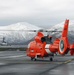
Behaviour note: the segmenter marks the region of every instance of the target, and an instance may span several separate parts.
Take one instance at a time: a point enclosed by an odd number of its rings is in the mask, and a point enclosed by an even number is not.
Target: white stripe
[[[6,63],[0,63],[0,65],[6,65]]]
[[[51,54],[51,51],[49,50],[50,44],[46,44],[45,49],[45,51],[49,54]]]
[[[1,57],[0,58],[13,58],[25,56],[26,55],[19,55],[17,56],[13,56]]]

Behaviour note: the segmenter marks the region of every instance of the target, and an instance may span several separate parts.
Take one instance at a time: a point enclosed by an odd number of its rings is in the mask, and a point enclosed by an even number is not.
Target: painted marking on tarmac
[[[66,64],[72,62],[74,59],[71,59],[64,62]]]
[[[0,65],[6,65],[6,63],[0,63]]]
[[[19,55],[15,56],[5,56],[7,57],[3,56],[5,57],[0,57],[1,58],[12,58],[23,57],[23,56],[26,57],[26,55]]]
[[[71,59],[64,62],[66,64],[71,62],[73,60]]]

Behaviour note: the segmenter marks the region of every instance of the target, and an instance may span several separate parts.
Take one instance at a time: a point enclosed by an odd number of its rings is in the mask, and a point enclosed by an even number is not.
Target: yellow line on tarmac
[[[57,64],[66,64],[72,62],[74,59],[69,59],[71,60],[68,60],[64,62],[60,62]]]
[[[68,60],[64,62],[66,64],[72,61],[72,59]]]

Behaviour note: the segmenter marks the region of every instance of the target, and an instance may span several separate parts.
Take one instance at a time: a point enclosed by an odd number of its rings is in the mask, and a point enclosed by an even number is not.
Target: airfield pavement
[[[50,63],[49,58],[39,59],[36,60],[38,61],[31,61],[29,57],[26,56],[26,52],[24,51],[0,51],[0,75],[74,75],[74,56],[67,55],[65,56],[59,56],[61,55],[54,56],[54,60],[51,62]]]

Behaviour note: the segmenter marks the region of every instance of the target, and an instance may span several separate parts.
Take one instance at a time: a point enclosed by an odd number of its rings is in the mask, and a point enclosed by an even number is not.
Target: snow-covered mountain
[[[3,40],[9,44],[24,44],[28,42],[29,41],[34,38],[35,35],[36,37],[36,32],[32,32],[24,31],[22,30],[36,30],[34,29],[38,30],[41,29],[41,28],[25,22],[22,22],[18,23],[6,26],[0,26],[0,43],[2,43],[3,39],[4,36],[5,40]]]
[[[4,36],[5,38],[5,40],[4,41],[8,43],[6,44],[27,44],[32,40],[34,40],[32,39],[36,36],[37,32],[33,32],[23,31],[24,30],[36,30],[34,29],[38,30],[43,28],[41,28],[36,26],[25,22],[18,22],[20,23],[13,24],[6,26],[0,26],[0,45],[2,43],[3,39]],[[69,31],[70,31],[68,35],[70,43],[74,43],[74,20],[70,20],[69,27]],[[62,31],[64,26],[64,22],[61,23],[56,25],[55,25],[49,29],[47,30],[53,30],[60,31],[61,30]],[[59,32],[54,32],[49,34],[51,35],[55,38],[53,39],[60,37],[61,35],[61,33]]]
[[[70,43],[74,43],[74,20],[70,20],[69,25],[69,30],[68,35],[69,41]],[[55,25],[48,30],[51,30],[62,31],[64,26],[64,22],[61,23],[56,25]],[[61,33],[59,32],[54,32],[52,33],[51,34],[51,35],[57,38],[61,36]]]

